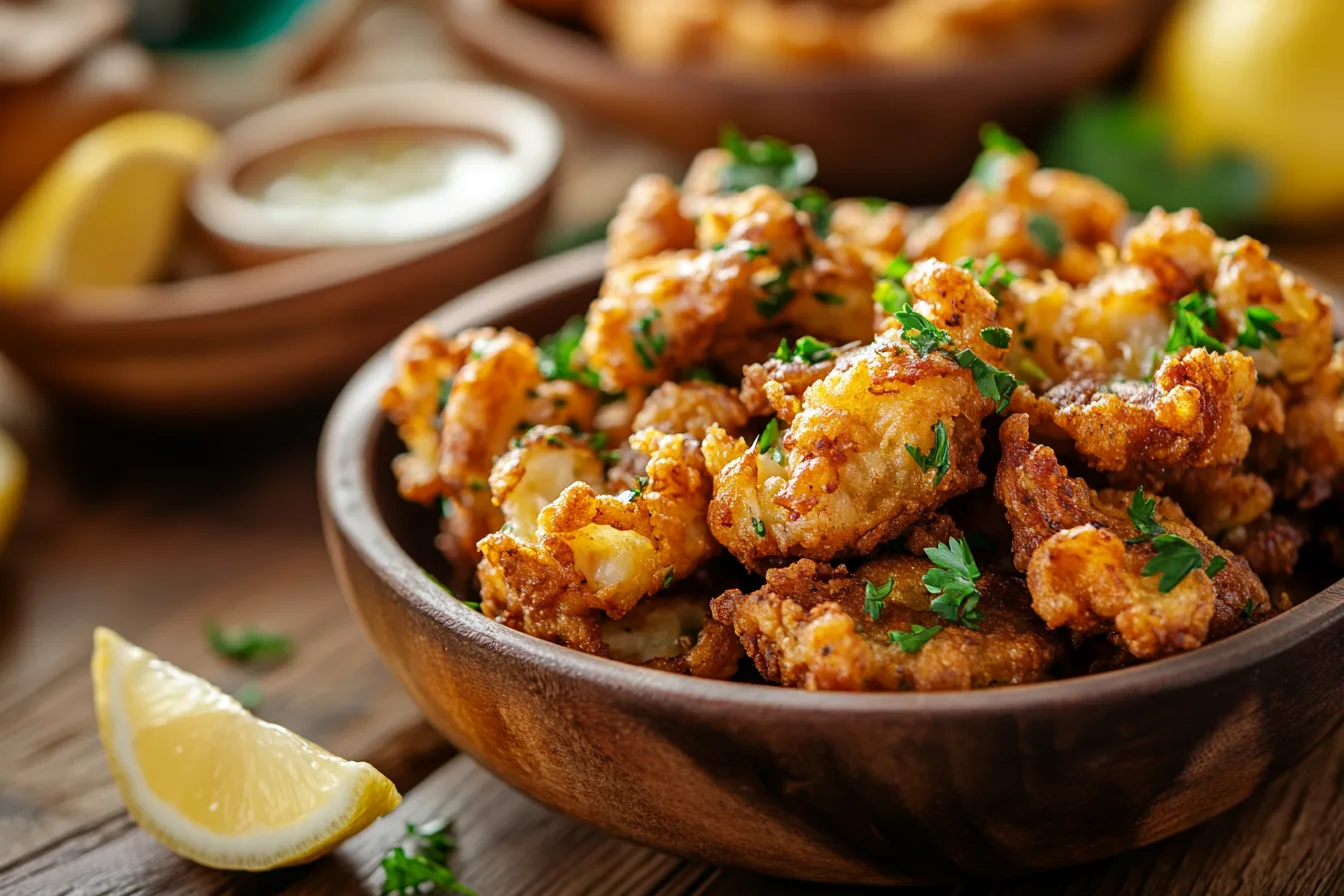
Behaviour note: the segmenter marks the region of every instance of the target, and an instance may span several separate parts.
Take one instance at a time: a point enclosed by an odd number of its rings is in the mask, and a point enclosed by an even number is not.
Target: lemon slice
[[[26,458],[16,441],[4,431],[0,429],[0,550],[2,550],[13,528],[22,505],[27,479],[27,463]]]
[[[95,630],[92,669],[100,733],[109,764],[129,813],[150,834],[177,853],[209,867],[256,871],[302,863],[323,855],[398,805],[401,799],[392,783],[368,764],[340,759],[282,727],[256,719],[236,701],[209,683],[183,671],[101,627]]]
[[[62,287],[122,286],[146,282],[159,274],[176,239],[184,204],[183,195],[189,178],[217,140],[209,126],[190,117],[170,113],[140,112],[115,118],[84,135],[63,154],[26,193],[0,229],[0,292],[20,294]]]

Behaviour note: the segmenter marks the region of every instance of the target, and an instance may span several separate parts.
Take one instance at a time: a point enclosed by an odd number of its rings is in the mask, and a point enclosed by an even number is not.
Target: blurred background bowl
[[[618,58],[592,34],[517,8],[503,0],[445,0],[445,17],[451,34],[472,59],[513,81],[642,134],[688,155],[717,141],[720,128],[730,122],[747,134],[768,134],[811,146],[823,163],[820,184],[838,193],[886,195],[909,201],[942,199],[965,175],[978,149],[977,128],[994,119],[1016,133],[1032,134],[1066,98],[1099,84],[1122,68],[1158,23],[1171,0],[1134,0],[1106,5],[1088,15],[1060,20],[1042,33],[984,52],[956,58],[878,67],[825,67],[746,73],[690,64],[662,70],[633,66]]]

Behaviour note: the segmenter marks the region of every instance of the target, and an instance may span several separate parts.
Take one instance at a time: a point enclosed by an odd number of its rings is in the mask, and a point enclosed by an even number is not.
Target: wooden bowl
[[[1192,653],[1132,668],[1069,680],[963,693],[820,693],[678,676],[593,657],[517,633],[464,607],[427,578],[421,567],[443,570],[433,547],[434,515],[399,500],[388,464],[398,449],[394,432],[381,418],[377,400],[394,372],[386,349],[358,373],[333,408],[320,448],[319,475],[327,542],[345,594],[378,650],[436,726],[458,746],[517,789],[561,811],[630,839],[688,857],[786,877],[862,883],[932,882],[967,875],[1001,876],[1085,862],[1155,841],[1226,811],[1323,741],[1344,717],[1344,586],[1338,583],[1282,616]],[[541,335],[591,300],[602,271],[600,245],[539,262],[484,286],[431,316],[446,329],[507,324]]]
[[[633,67],[616,58],[592,35],[569,29],[500,0],[444,0],[445,18],[451,36],[480,63],[550,98],[579,107],[688,154],[717,143],[720,126],[731,122],[750,135],[769,134],[812,146],[821,162],[821,183],[841,194],[898,196],[905,201],[942,199],[966,175],[979,148],[977,133],[983,121],[998,121],[1015,133],[1028,133],[1041,124],[1060,101],[1101,82],[1133,55],[1172,0],[1125,0],[1053,36],[1010,47],[1000,53],[938,64],[847,70],[804,70],[790,74],[752,76],[692,67],[659,72]]]
[[[42,390],[64,403],[118,413],[185,418],[200,418],[270,409],[335,388],[365,359],[410,323],[455,295],[530,260],[548,209],[561,142],[559,123],[542,104],[520,97],[533,105],[551,138],[551,168],[511,205],[478,223],[431,238],[404,243],[323,250],[240,271],[133,288],[92,290],[23,301],[0,301],[0,350]],[[462,84],[457,89],[498,94],[501,88]]]

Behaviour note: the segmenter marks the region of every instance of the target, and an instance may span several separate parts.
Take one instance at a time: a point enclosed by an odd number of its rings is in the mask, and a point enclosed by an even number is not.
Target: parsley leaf
[[[584,365],[577,364],[575,358],[585,326],[584,317],[574,315],[559,330],[541,339],[539,346],[539,371],[548,380],[569,380],[594,388],[598,388],[599,380],[597,373]]]
[[[1002,185],[1001,166],[1005,159],[1015,156],[1025,150],[1024,143],[1008,134],[997,123],[989,122],[981,126],[979,134],[982,146],[982,151],[974,162],[971,173],[971,178],[979,182],[988,189],[995,189]]]
[[[281,633],[269,632],[250,626],[227,630],[210,620],[206,625],[206,633],[212,650],[222,657],[239,662],[248,662],[256,660],[283,661],[291,655],[293,648],[292,637]]]
[[[764,537],[765,533],[765,526],[763,521],[758,518],[752,517],[751,519],[753,530],[758,537]]]
[[[675,578],[675,571],[674,567],[669,567],[665,573],[662,582],[662,588],[665,589],[671,586]]]
[[[998,299],[1002,289],[1010,285],[1018,279],[1017,275],[1012,272],[997,253],[992,253],[984,258],[984,266],[977,276],[977,281],[981,287],[987,290],[994,298]],[[975,265],[972,259],[972,270]]]
[[[729,192],[738,192],[763,184],[784,190],[801,188],[810,182],[817,173],[816,159],[810,148],[802,145],[792,146],[784,141],[770,136],[748,141],[733,125],[727,125],[720,131],[720,146],[729,152],[730,160],[720,173],[720,188]]]
[[[902,326],[902,338],[911,344],[920,355],[926,355],[936,347],[952,344],[951,335],[939,328],[925,316],[916,311],[907,303],[893,315]]]
[[[912,297],[903,284],[903,278],[914,266],[902,252],[893,258],[875,285],[873,300],[889,314],[893,314],[903,306],[911,303]]]
[[[632,329],[634,347],[645,370],[653,371],[657,365],[656,358],[661,355],[667,344],[667,337],[663,334],[653,334],[652,329],[653,325],[662,316],[660,311],[654,309],[644,314]]]
[[[936,472],[933,486],[937,488],[950,467],[949,452],[949,443],[945,426],[941,419],[932,428],[935,437],[933,447],[926,456],[922,451],[913,445],[906,442],[905,449],[924,473],[933,468]]]
[[[1246,309],[1243,327],[1236,337],[1235,346],[1256,349],[1262,348],[1266,339],[1275,342],[1281,339],[1281,332],[1273,325],[1281,319],[1275,312],[1261,306],[1254,306]]]
[[[1012,331],[1007,328],[995,326],[991,327],[982,328],[980,332],[981,337],[985,342],[993,347],[1001,349],[1007,349],[1011,343]]]
[[[687,380],[695,380],[712,383],[717,383],[718,381],[714,374],[706,367],[702,365],[695,365],[686,372],[685,376]]]
[[[864,611],[875,621],[879,619],[883,611],[886,599],[890,594],[894,584],[894,576],[890,576],[883,586],[876,586],[870,581],[865,581]]]
[[[1173,589],[1191,572],[1204,566],[1203,557],[1195,546],[1183,537],[1168,533],[1153,536],[1152,544],[1158,553],[1140,570],[1142,576],[1162,575],[1158,585],[1159,592],[1166,593]]]
[[[821,290],[814,290],[813,295],[814,299],[824,304],[836,306],[845,304],[845,299],[841,296],[835,293]]]
[[[1240,615],[1243,620],[1249,623],[1254,623],[1256,606],[1254,599],[1248,597],[1241,611]]]
[[[791,259],[780,265],[777,275],[760,286],[766,297],[755,302],[755,309],[762,317],[771,318],[777,315],[795,298],[796,291],[790,282],[792,274],[802,265],[797,260]]]
[[[643,494],[643,492],[648,483],[647,477],[643,476],[635,476],[635,487],[632,489],[625,489],[615,497],[627,503],[632,503]]]
[[[1145,497],[1143,487],[1139,486],[1133,494],[1127,509],[1127,513],[1132,523],[1140,534],[1126,540],[1126,544],[1138,544],[1151,541],[1153,538],[1166,532],[1164,528],[1156,519],[1156,498]]]
[[[770,248],[769,243],[762,243],[748,246],[744,251],[744,255],[747,260],[753,260],[760,257],[768,255]]]
[[[1013,374],[989,364],[981,359],[969,348],[960,351],[954,356],[959,365],[970,370],[981,393],[996,403],[996,412],[1002,412],[1008,405],[1019,382]]]
[[[1043,249],[1050,258],[1058,258],[1064,246],[1064,241],[1057,223],[1053,218],[1045,214],[1033,214],[1028,217],[1027,224],[1027,230],[1033,241]]]
[[[247,681],[234,693],[234,697],[242,707],[250,711],[259,707],[263,699],[263,692],[260,684],[256,681]]]
[[[1227,565],[1227,561],[1225,557],[1219,556],[1215,556],[1209,563],[1205,570],[1206,575],[1211,579]]]
[[[450,832],[452,820],[445,819],[420,825],[408,823],[406,827],[407,846],[396,846],[386,854],[381,863],[385,876],[382,893],[386,896],[417,896],[427,890],[421,889],[426,885],[432,885],[429,892],[439,889],[464,896],[478,896],[475,892],[461,883],[447,863],[449,853],[457,846]]]
[[[769,452],[771,457],[779,464],[784,464],[784,457],[779,440],[779,426],[777,418],[771,418],[763,430],[758,440],[758,454],[765,454]]]
[[[1217,325],[1217,313],[1211,296],[1204,292],[1194,292],[1178,300],[1165,351],[1174,352],[1185,346],[1219,352],[1227,351],[1225,344],[1210,335],[1207,328]]]
[[[938,633],[942,630],[942,626],[933,626],[927,627],[916,624],[912,624],[909,632],[893,631],[888,632],[891,642],[899,647],[906,653],[916,653]]]
[[[795,360],[811,364],[829,360],[833,355],[833,346],[810,336],[806,335],[799,338],[790,350],[787,338],[783,338],[773,357],[784,362]]]
[[[806,213],[809,217],[813,231],[820,236],[825,237],[829,230],[833,207],[830,197],[824,191],[814,188],[809,188],[802,191],[793,200],[793,204],[797,210]]]
[[[951,538],[948,542],[924,549],[926,556],[935,566],[923,575],[923,582],[929,593],[939,595],[930,602],[930,610],[949,623],[960,623],[977,631],[983,614],[978,609],[980,593],[973,583],[981,576],[967,543]]]

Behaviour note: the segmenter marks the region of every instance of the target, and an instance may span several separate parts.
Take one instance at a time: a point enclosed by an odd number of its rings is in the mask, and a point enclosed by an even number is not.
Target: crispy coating
[[[1339,491],[1344,482],[1344,343],[1335,350],[1330,362],[1316,373],[1311,381],[1299,387],[1285,390],[1289,397],[1285,404],[1282,440],[1271,442],[1261,461],[1281,484],[1282,493],[1304,510],[1319,506]]]
[[[781,452],[750,450],[747,443],[711,427],[705,441],[706,460],[715,480],[708,522],[715,537],[743,564],[760,571],[788,558],[806,557],[818,560],[870,551],[948,499],[984,483],[977,464],[981,451],[981,420],[993,409],[968,372],[947,354],[936,350],[922,356],[893,331],[869,346],[845,355],[829,374],[806,390],[800,411],[781,437]],[[971,346],[990,364],[1002,361],[1003,352],[982,342],[980,328],[994,324],[996,304],[968,272],[937,262],[926,262],[906,279],[918,308],[950,333],[955,348]],[[950,467],[937,485],[935,471],[922,471],[905,446],[931,453],[939,421],[947,428]]]
[[[1215,251],[1218,241],[1216,233],[1204,222],[1197,210],[1186,208],[1170,214],[1160,207],[1154,207],[1142,221],[1128,232],[1121,247],[1122,262],[1144,268],[1153,274],[1164,293],[1173,301],[1197,289],[1206,287],[1215,265]]]
[[[620,619],[642,599],[689,575],[718,549],[704,524],[711,484],[695,442],[683,435],[666,435],[648,429],[632,437],[632,447],[650,457],[643,491],[604,496],[587,482],[574,482],[540,511],[531,540],[519,533],[500,531],[486,536],[479,544],[484,557],[482,575],[483,610],[494,616],[518,620],[523,631],[601,655],[608,653],[599,634],[601,614]]]
[[[632,185],[608,228],[607,267],[630,261],[645,258],[666,252],[693,248],[695,239],[695,224],[680,211],[681,194],[677,187],[664,175],[650,174],[638,178]]]
[[[1168,496],[1174,498],[1200,529],[1216,536],[1232,528],[1248,525],[1269,511],[1274,501],[1274,493],[1270,484],[1257,474],[1225,466],[1203,468],[1181,468],[1154,479],[1151,485],[1162,488]]]
[[[1310,532],[1302,521],[1280,514],[1267,514],[1249,524],[1231,529],[1222,540],[1223,546],[1245,558],[1253,570],[1260,576],[1287,576],[1292,574],[1298,562],[1300,550],[1310,539]]]
[[[828,244],[844,243],[856,249],[872,271],[880,275],[892,258],[904,248],[909,222],[909,209],[900,203],[869,200],[842,199],[835,202],[831,210]]]
[[[1014,564],[1027,573],[1034,606],[1051,627],[1066,626],[1082,637],[1105,633],[1138,657],[1149,658],[1199,646],[1209,637],[1223,637],[1245,626],[1242,613],[1249,600],[1257,617],[1271,612],[1265,588],[1243,559],[1220,548],[1187,519],[1176,502],[1163,498],[1157,504],[1158,519],[1167,530],[1188,540],[1200,551],[1205,563],[1220,556],[1227,565],[1210,580],[1201,569],[1189,573],[1172,592],[1159,593],[1157,577],[1138,574],[1155,553],[1151,545],[1124,543],[1138,534],[1125,511],[1130,495],[1117,491],[1093,492],[1083,480],[1070,478],[1050,448],[1031,443],[1027,415],[1013,415],[998,430],[1002,454],[995,482],[995,495],[1006,510],[1013,533]]]
[[[1006,261],[1020,262],[1024,271],[1035,274],[1048,269],[1070,284],[1088,281],[1100,270],[1098,247],[1113,241],[1128,210],[1123,197],[1094,178],[1066,171],[1038,169],[1038,159],[1028,151],[1014,155],[1002,154],[987,177],[992,184],[974,176],[966,181],[950,202],[911,232],[905,251],[910,258],[935,258],[951,262],[964,257],[983,258],[994,252]],[[1057,256],[1032,232],[1041,230],[1041,222],[1058,232],[1062,246]]]
[[[570,380],[554,380],[541,383],[534,389],[523,415],[522,424],[529,426],[565,426],[577,432],[588,432],[594,430],[599,398],[596,391]]]
[[[736,674],[743,653],[741,645],[731,629],[711,618],[708,598],[704,594],[681,590],[656,595],[641,601],[633,610],[619,619],[606,619],[601,624],[601,636],[613,659],[671,672],[707,678],[726,679]]]
[[[686,434],[697,440],[702,440],[711,425],[716,424],[734,436],[745,430],[748,419],[747,411],[732,388],[714,383],[693,380],[684,382],[666,382],[649,394],[633,421],[634,430],[654,429],[664,433],[679,433]]]
[[[741,402],[751,416],[777,415],[783,423],[791,423],[801,410],[801,398],[808,388],[831,372],[840,356],[859,347],[858,342],[836,347],[830,357],[813,363],[798,359],[782,360],[772,356],[763,362],[743,366],[740,393]]]
[[[1045,680],[1063,655],[1059,642],[1049,636],[1028,608],[1020,579],[986,571],[978,581],[984,618],[978,631],[946,623],[929,610],[930,595],[921,580],[932,564],[915,557],[891,557],[867,562],[850,575],[844,566],[832,567],[804,559],[786,568],[767,571],[767,583],[755,592],[728,591],[712,602],[714,618],[733,629],[762,676],[775,683],[812,690],[960,690]],[[909,631],[912,625],[943,626],[918,652],[908,653],[891,641],[888,631]],[[865,582],[881,586],[890,579],[892,587],[877,621],[864,612]]]
[[[540,512],[573,483],[584,482],[596,489],[602,487],[604,480],[603,464],[587,438],[576,434],[566,427],[539,427],[531,428],[518,443],[496,461],[489,477],[489,484],[493,503],[501,509],[509,531],[520,539],[530,541],[535,538]]]
[[[1250,432],[1241,413],[1252,401],[1256,377],[1254,361],[1239,352],[1215,353],[1198,348],[1178,357],[1167,357],[1152,382],[1120,381],[1098,388],[1068,382],[1049,391],[1045,397],[1053,406],[1052,421],[1073,439],[1076,447],[1094,468],[1109,472],[1235,465],[1245,457],[1250,444]]]

